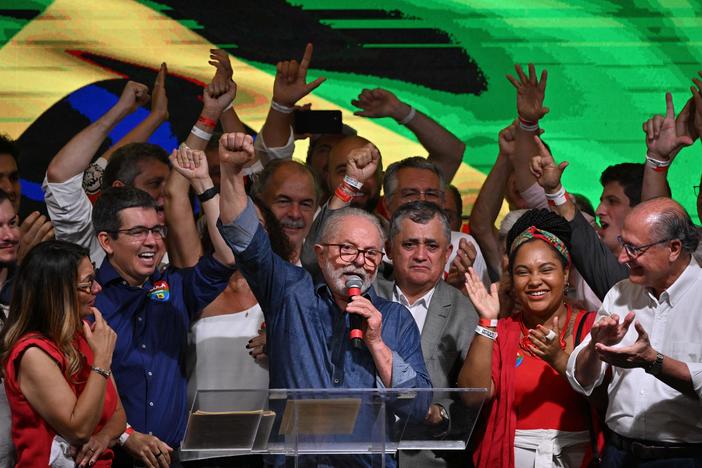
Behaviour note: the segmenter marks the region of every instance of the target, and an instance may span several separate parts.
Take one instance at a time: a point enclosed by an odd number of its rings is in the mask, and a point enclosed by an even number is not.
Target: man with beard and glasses
[[[221,185],[219,230],[236,257],[236,262],[265,313],[268,337],[267,347],[270,363],[270,388],[430,388],[431,384],[423,359],[417,326],[405,306],[380,298],[371,286],[382,258],[383,232],[373,216],[361,210],[350,208],[337,210],[328,220],[314,249],[324,281],[315,283],[310,273],[289,263],[272,252],[267,234],[256,218],[253,203],[245,193],[242,168],[255,156],[251,137],[241,133],[224,134],[220,140]],[[307,461],[335,466],[372,466],[372,456],[346,457],[321,455]],[[354,349],[347,337],[352,313],[364,318],[363,348]],[[409,416],[419,421],[424,420],[429,406],[429,395],[418,396],[411,408]],[[362,294],[349,301],[345,284],[354,274],[363,281]],[[396,463],[389,457],[385,458],[389,467]]]

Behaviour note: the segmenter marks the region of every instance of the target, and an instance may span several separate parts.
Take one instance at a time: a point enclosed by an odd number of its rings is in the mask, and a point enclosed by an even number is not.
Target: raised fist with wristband
[[[329,203],[329,208],[333,210],[341,208],[350,204],[354,197],[360,196],[363,185],[370,178],[375,177],[376,171],[380,162],[380,155],[378,149],[370,143],[364,146],[350,151],[346,165],[346,172],[343,180],[337,187]]]

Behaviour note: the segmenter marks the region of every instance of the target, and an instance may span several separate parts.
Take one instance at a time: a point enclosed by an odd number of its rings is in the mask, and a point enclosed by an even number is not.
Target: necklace
[[[525,324],[523,320],[523,312],[519,321],[522,337],[520,340],[520,347],[526,352],[533,356],[533,354],[529,347],[534,345],[529,336],[529,330]],[[567,313],[566,320],[562,327],[562,329],[559,338],[559,342],[561,349],[565,349],[566,346],[565,337],[566,332],[571,319],[572,309],[570,305],[566,303]]]

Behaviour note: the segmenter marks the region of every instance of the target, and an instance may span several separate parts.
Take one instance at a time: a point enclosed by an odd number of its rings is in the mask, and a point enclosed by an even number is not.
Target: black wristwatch
[[[661,373],[664,356],[661,352],[656,352],[656,360],[644,367],[645,372],[654,376],[658,376]]]

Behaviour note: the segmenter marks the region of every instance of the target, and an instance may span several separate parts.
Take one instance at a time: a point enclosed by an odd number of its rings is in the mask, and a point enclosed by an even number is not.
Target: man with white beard
[[[309,272],[289,263],[272,252],[267,234],[257,220],[253,204],[244,190],[243,168],[254,156],[251,137],[240,133],[224,134],[220,141],[221,187],[219,230],[235,254],[237,265],[248,282],[266,317],[271,388],[429,388],[431,384],[422,356],[419,331],[409,312],[404,306],[380,298],[371,286],[382,258],[383,233],[377,220],[370,214],[358,209],[346,208],[331,214],[314,249],[324,280],[316,284]],[[340,461],[337,456],[319,456],[316,462],[333,466],[372,466],[371,456],[359,456]],[[348,338],[352,314],[363,317],[363,343],[360,349],[354,348]],[[419,395],[410,411],[416,421],[423,421],[429,408],[429,395]],[[360,277],[363,283],[361,294],[349,299],[346,285],[352,275]],[[387,466],[394,466],[394,460],[386,456]]]

